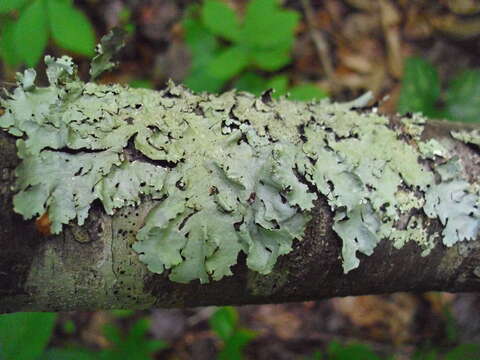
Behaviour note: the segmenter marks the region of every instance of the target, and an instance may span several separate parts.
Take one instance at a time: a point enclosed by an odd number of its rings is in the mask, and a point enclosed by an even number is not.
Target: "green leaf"
[[[205,92],[215,93],[219,92],[222,88],[226,81],[226,80],[213,77],[204,70],[196,69],[189,74],[185,80],[184,83],[187,87],[196,92],[200,92],[207,91]]]
[[[319,100],[328,97],[328,94],[323,90],[317,86],[313,84],[302,84],[291,88],[289,91],[290,95],[290,99],[302,101]]]
[[[252,55],[256,64],[260,69],[268,71],[275,71],[280,69],[291,62],[290,52],[281,48],[276,48],[274,49],[263,50],[261,49],[255,50]]]
[[[268,88],[271,88],[275,90],[273,97],[275,98],[279,97],[283,95],[287,92],[288,84],[288,77],[285,75],[279,75],[272,77],[268,82]]]
[[[218,0],[206,0],[203,5],[201,11],[202,20],[207,29],[211,31],[214,34],[225,38],[232,41],[237,41],[240,36],[240,29],[237,17],[234,11],[224,3]]]
[[[353,359],[358,360],[381,360],[370,348],[362,344],[358,344],[342,345],[335,341],[332,341],[328,347],[328,358],[334,360],[349,360]]]
[[[112,347],[108,349],[104,349],[97,358],[104,360],[121,360],[125,359],[134,360],[150,360],[153,353],[165,348],[169,345],[163,341],[149,339],[147,333],[150,327],[149,321],[145,318],[141,318],[132,325],[127,336],[123,336],[117,327],[111,324],[107,324],[104,328],[104,333],[108,340],[112,343]]]
[[[447,353],[445,356],[445,360],[473,360],[478,359],[480,352],[480,345],[476,344],[461,344]]]
[[[73,334],[76,330],[76,326],[74,321],[70,319],[68,319],[68,320],[64,322],[63,327],[63,331],[68,334]]]
[[[154,87],[154,85],[152,81],[147,79],[134,79],[129,82],[129,86],[133,88],[140,88],[153,89]]]
[[[207,52],[210,50],[215,49],[217,45],[217,41],[214,35],[212,35],[196,15],[198,8],[199,7],[195,5],[190,5],[186,10],[186,15],[182,22],[182,26],[185,32],[185,41],[190,48],[194,52],[201,52],[204,47],[207,46]]]
[[[282,95],[286,92],[288,84],[288,80],[287,76],[283,75],[278,75],[271,78],[267,79],[259,75],[252,72],[247,72],[239,77],[235,83],[234,86],[237,90],[242,91],[246,91],[258,96],[263,92],[269,89],[274,89],[275,91],[272,96],[276,98]]]
[[[0,14],[5,13],[7,13],[13,10],[17,10],[21,8],[28,0],[3,0],[1,1],[0,2]]]
[[[245,51],[245,49],[237,46],[233,46],[224,50],[217,55],[209,64],[207,70],[210,75],[217,78],[222,79],[229,79],[241,72],[248,64],[248,55]]]
[[[225,341],[223,349],[219,352],[218,357],[219,360],[243,360],[244,358],[242,351],[245,346],[256,337],[256,333],[250,330],[246,329],[238,329]]]
[[[215,36],[208,31],[195,15],[198,6],[193,5],[188,7],[186,11],[186,15],[182,23],[185,33],[185,40],[192,54],[192,60],[190,72],[184,81],[184,84],[191,89],[198,92],[204,91],[213,92],[218,92],[222,87],[226,80],[214,77],[204,70],[218,52],[218,42]]]
[[[210,318],[209,321],[210,326],[213,330],[222,340],[227,341],[228,339],[234,332],[238,322],[238,311],[233,307],[228,306],[219,308]]]
[[[298,24],[300,18],[298,12],[281,9],[278,5],[278,1],[274,0],[252,0],[247,6],[242,35],[242,40],[247,43],[252,47],[257,48],[284,50],[289,51],[294,41],[294,31]]]
[[[310,357],[306,358],[306,360],[321,360],[323,359],[323,355],[321,351],[318,350],[314,352]]]
[[[466,70],[452,80],[446,94],[446,105],[449,118],[454,121],[475,122],[480,122],[480,70]]]
[[[103,326],[103,333],[105,337],[110,343],[115,344],[121,344],[122,342],[122,336],[119,328],[113,323],[108,323]]]
[[[36,0],[22,12],[18,21],[15,27],[14,40],[16,47],[16,53],[28,66],[33,67],[36,65],[44,52],[48,39],[48,31],[46,10],[44,0]]]
[[[43,352],[49,341],[58,315],[54,313],[26,313],[20,313],[4,314],[0,316],[0,359],[5,360],[35,360]]]
[[[245,91],[253,94],[258,96],[267,89],[267,80],[261,76],[256,74],[252,72],[246,72],[236,80],[233,87],[240,91]]]
[[[14,36],[15,32],[16,24],[14,21],[7,18],[1,25],[0,50],[0,54],[4,60],[8,65],[13,66],[20,64],[22,60],[17,54],[16,47],[17,47]]]
[[[412,358],[412,360],[437,360],[438,358],[438,354],[436,350],[434,349],[424,349],[417,351],[414,354]]]
[[[406,62],[399,101],[396,109],[403,114],[409,112],[420,112],[429,117],[436,117],[438,113],[436,107],[436,103],[440,93],[440,80],[436,69],[428,62],[420,58],[409,58]]]
[[[111,313],[114,317],[119,318],[127,318],[132,316],[136,313],[135,312],[134,310],[118,309],[120,310],[111,310]]]
[[[53,38],[60,47],[73,52],[88,56],[93,56],[96,39],[94,30],[88,18],[80,11],[76,9],[68,2],[64,0],[48,0],[48,17]]]
[[[64,348],[54,348],[48,350],[37,359],[35,360],[95,360],[99,358],[96,353],[83,349],[78,349],[72,348],[74,349]]]

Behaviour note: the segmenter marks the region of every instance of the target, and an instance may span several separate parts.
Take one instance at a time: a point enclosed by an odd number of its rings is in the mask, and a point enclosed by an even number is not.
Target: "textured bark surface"
[[[51,311],[84,310],[115,308],[175,307],[234,304],[268,303],[311,300],[339,296],[382,293],[401,291],[480,291],[480,239],[447,248],[439,242],[428,256],[422,257],[420,248],[412,240],[399,250],[394,248],[391,241],[383,240],[371,256],[359,255],[361,262],[358,268],[344,275],[341,264],[341,241],[332,230],[332,214],[326,200],[320,197],[317,202],[303,241],[296,241],[292,252],[280,258],[272,273],[265,276],[248,270],[243,259],[233,268],[234,276],[204,285],[194,282],[187,284],[172,283],[165,275],[151,274],[130,247],[152,204],[145,203],[138,207],[121,209],[112,217],[105,215],[101,205],[94,206],[84,227],[70,225],[58,236],[43,236],[36,229],[34,221],[25,221],[12,210],[14,170],[18,162],[13,139],[0,132],[0,203],[2,207],[0,214],[0,312],[40,310]],[[453,129],[469,129],[467,125],[443,122],[432,122],[426,125],[424,137],[452,142],[455,153],[462,159],[468,179],[478,179],[480,171],[480,153],[478,148],[452,139],[449,132]]]

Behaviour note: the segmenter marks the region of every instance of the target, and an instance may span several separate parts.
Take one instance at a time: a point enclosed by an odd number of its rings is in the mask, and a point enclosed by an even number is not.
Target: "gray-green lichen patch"
[[[124,30],[119,28],[114,28],[110,33],[106,35],[102,38],[100,43],[96,46],[96,54],[92,61],[90,71],[91,80],[96,79],[100,74],[113,68],[116,66],[116,63],[112,62],[112,59],[120,50],[125,44],[125,40],[126,34]]]
[[[83,83],[74,77],[75,68],[62,67],[69,62],[63,58],[54,63],[49,60],[48,73],[55,73],[48,88],[34,87],[34,73],[28,71],[12,94],[1,104],[8,109],[0,121],[0,126],[20,138],[17,142],[18,152],[23,161],[16,171],[17,179],[14,209],[28,219],[48,212],[52,233],[59,233],[64,225],[75,219],[82,225],[94,200],[100,200],[108,214],[116,209],[138,204],[144,196],[159,202],[147,218],[134,247],[150,270],[160,273],[169,268],[171,280],[186,282],[196,279],[205,282],[231,274],[230,267],[236,263],[239,251],[247,253],[247,263],[250,268],[261,273],[270,272],[278,257],[290,251],[293,239],[302,237],[309,216],[303,212],[312,208],[317,195],[311,192],[294,171],[297,162],[308,162],[306,155],[296,150],[295,145],[285,141],[273,141],[259,135],[248,122],[237,123],[229,116],[235,94],[220,99],[207,94],[198,96],[172,84],[163,93]],[[230,108],[224,108],[230,99]]]
[[[451,134],[454,138],[463,142],[473,144],[477,146],[480,146],[480,130],[476,129],[477,130],[465,131],[467,130],[459,131],[452,131]]]
[[[423,158],[428,159],[435,159],[435,157],[440,157],[444,158],[448,156],[447,150],[437,141],[438,140],[433,139],[426,140],[428,141],[418,143],[419,150],[423,157]]]
[[[402,230],[396,229],[393,230],[390,235],[390,240],[393,241],[393,246],[398,249],[402,248],[408,241],[413,241],[421,247],[422,251],[421,256],[427,256],[435,246],[436,238],[435,236],[430,235],[424,226],[422,218],[416,216],[412,216],[409,221],[406,228]]]
[[[425,200],[424,211],[429,218],[439,218],[444,228],[442,233],[443,237],[443,243],[447,246],[451,246],[458,242],[465,240],[475,240],[480,229],[480,210],[478,207],[478,195],[471,192],[469,183],[459,177],[461,166],[458,159],[454,157],[447,162],[437,167],[437,171],[441,178],[441,182],[433,185],[429,188],[425,195]]]
[[[58,233],[71,221],[84,222],[94,201],[99,200],[109,215],[127,207],[138,206],[145,198],[155,203],[137,234],[133,248],[151,272],[169,272],[170,279],[183,283],[198,279],[203,283],[230,275],[240,252],[246,253],[247,267],[261,274],[270,274],[279,256],[291,252],[293,240],[302,238],[315,199],[320,195],[325,196],[335,216],[333,228],[342,240],[343,269],[345,273],[359,266],[358,254],[371,255],[380,240],[390,238],[398,248],[410,240],[417,242],[426,254],[435,241],[425,230],[430,220],[439,219],[443,226],[442,239],[447,246],[476,237],[479,230],[478,195],[449,161],[433,170],[423,159],[448,158],[447,152],[437,142],[420,142],[424,119],[417,115],[403,123],[404,131],[413,139],[407,143],[390,125],[388,119],[373,112],[360,114],[351,107],[364,106],[365,98],[349,104],[292,102],[286,99],[272,100],[267,93],[261,98],[233,91],[222,95],[194,94],[182,87],[171,84],[162,92],[111,85],[107,86],[81,82],[77,77],[75,65],[66,57],[55,60],[49,57],[46,61],[50,87],[35,87],[35,71],[29,70],[19,77],[19,86],[0,103],[6,110],[0,121],[0,127],[17,137],[17,150],[22,162],[16,171],[17,179],[14,209],[28,219],[47,212],[52,224],[52,233]],[[109,55],[94,63],[94,73],[110,66]],[[427,216],[412,217],[413,212]]]

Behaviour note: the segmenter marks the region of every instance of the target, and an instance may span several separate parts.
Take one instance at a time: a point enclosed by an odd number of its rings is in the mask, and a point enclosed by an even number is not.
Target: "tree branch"
[[[376,107],[366,107],[368,95],[347,104],[324,102],[303,103],[273,98],[269,91],[258,98],[246,93],[196,94],[171,83],[163,92],[81,82],[71,59],[46,57],[49,87],[37,87],[33,68],[20,74],[17,88],[0,100],[0,184],[0,244],[0,312],[36,310],[53,311],[215,305],[301,301],[339,296],[408,291],[477,291],[480,287],[480,162],[478,126],[425,120],[420,115],[387,118],[378,114]],[[92,78],[113,66],[109,59],[118,39],[113,34],[99,45],[91,70]]]
[[[293,252],[281,257],[270,274],[261,275],[248,269],[245,264],[245,256],[241,254],[238,264],[232,268],[234,275],[208,284],[201,284],[196,281],[189,284],[181,284],[170,281],[167,276],[150,273],[131,248],[138,230],[143,224],[145,216],[152,206],[151,202],[144,202],[138,207],[121,208],[112,216],[107,216],[101,206],[94,205],[84,226],[68,225],[60,235],[46,237],[39,234],[33,221],[26,221],[13,211],[12,206],[15,167],[19,164],[13,137],[0,132],[0,203],[2,207],[0,214],[0,241],[2,250],[0,254],[0,312],[36,310],[51,311],[86,310],[116,308],[176,307],[231,304],[269,303],[323,299],[327,297],[409,291],[478,291],[480,287],[480,240],[459,243],[452,247],[446,247],[439,241],[428,256],[421,256],[421,248],[411,240],[402,249],[396,249],[391,241],[385,239],[381,241],[371,256],[360,255],[360,266],[346,274],[341,270],[341,241],[332,229],[333,215],[325,195],[317,198],[303,241],[295,241]],[[433,138],[443,143],[449,143],[454,155],[458,155],[464,165],[465,177],[476,180],[480,171],[480,155],[477,147],[452,139],[450,133],[454,130],[471,130],[479,127],[432,120],[425,125],[424,139]],[[440,225],[436,224],[429,232],[438,231]]]

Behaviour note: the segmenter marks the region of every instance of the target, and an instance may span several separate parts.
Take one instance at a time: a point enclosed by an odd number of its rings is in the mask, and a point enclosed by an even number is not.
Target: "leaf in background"
[[[288,92],[290,93],[290,99],[295,100],[301,101],[318,100],[328,97],[328,94],[323,90],[317,86],[313,84],[302,84],[291,88]]]
[[[240,36],[240,29],[237,17],[234,11],[224,3],[218,0],[205,0],[201,10],[202,21],[206,28],[214,34],[225,38],[232,41],[237,41]]]
[[[129,86],[133,88],[140,88],[153,89],[154,87],[154,85],[152,81],[147,79],[134,79],[129,82]]]
[[[445,360],[475,360],[479,358],[480,350],[480,345],[476,344],[462,344],[450,351],[445,355]]]
[[[14,37],[16,25],[14,21],[7,18],[3,23],[0,30],[1,34],[0,41],[0,55],[8,65],[13,66],[20,64],[23,60],[16,54],[16,46]]]
[[[440,94],[440,80],[436,69],[428,62],[420,58],[409,58],[406,62],[400,96],[397,106],[397,110],[402,114],[409,112],[421,112],[428,117],[437,117],[439,113],[436,107],[436,102]]]
[[[238,313],[236,309],[229,306],[219,308],[210,318],[209,321],[210,326],[213,330],[223,341],[227,341],[233,334],[237,325],[238,321]]]
[[[48,38],[47,15],[44,0],[36,0],[22,12],[18,21],[15,26],[14,34],[13,36],[16,47],[16,53],[28,66],[33,67],[37,64],[43,53],[47,44]]]
[[[196,69],[197,70],[192,70],[185,80],[184,83],[186,86],[195,92],[202,92],[204,91],[212,93],[218,93],[222,88],[226,80],[213,77],[205,71],[200,70]]]
[[[413,356],[411,360],[438,360],[438,354],[436,350],[434,349],[430,349],[432,350],[424,350],[416,351],[413,355]]]
[[[149,340],[147,333],[150,327],[150,322],[146,318],[142,318],[133,324],[126,338],[122,336],[119,329],[114,324],[107,324],[104,328],[104,333],[107,338],[112,344],[111,348],[102,350],[97,359],[106,360],[121,360],[125,359],[132,360],[148,360],[152,359],[151,354],[165,348],[169,345],[162,340]]]
[[[63,331],[67,334],[71,334],[75,333],[76,329],[76,326],[74,321],[70,319],[67,319],[63,324]]]
[[[44,350],[48,343],[52,334],[57,316],[57,313],[20,313],[4,314],[0,316],[0,359],[5,360],[36,360]]]
[[[103,333],[105,337],[110,343],[115,344],[120,344],[122,341],[122,336],[120,330],[115,324],[111,323],[108,323],[103,326]]]
[[[182,23],[182,26],[185,32],[185,40],[192,54],[192,61],[189,75],[184,79],[184,84],[194,91],[200,92],[201,91],[216,92],[220,90],[225,80],[213,77],[205,71],[207,65],[218,52],[218,42],[214,35],[209,32],[196,16],[198,6],[192,5],[186,9],[186,15]]]
[[[67,50],[87,56],[93,56],[96,39],[94,30],[88,18],[80,11],[75,8],[68,2],[64,0],[48,0],[48,17],[53,38],[58,45]]]
[[[240,360],[244,359],[242,351],[245,346],[252,340],[256,337],[256,333],[250,330],[244,329],[238,329],[225,341],[223,349],[219,352],[218,357],[219,360]]]
[[[274,0],[253,0],[248,3],[245,16],[242,37],[244,42],[249,44],[255,48],[261,48],[270,50],[285,51],[289,51],[294,41],[294,31],[298,24],[299,20],[299,15],[297,12],[283,9],[278,6],[278,1]]]
[[[268,82],[268,88],[271,88],[275,90],[273,94],[274,99],[283,95],[287,92],[288,84],[288,77],[285,75],[279,75],[272,77]]]
[[[349,360],[353,359],[358,360],[381,360],[370,348],[364,345],[360,344],[341,345],[337,342],[333,341],[328,345],[328,359],[337,360]]]
[[[135,312],[134,310],[123,309],[119,309],[117,310],[112,310],[110,311],[111,315],[117,318],[127,318],[132,316],[136,313]]]
[[[248,64],[248,54],[246,53],[244,48],[237,46],[229,47],[221,52],[214,58],[211,61],[206,69],[211,76],[221,79],[229,79],[241,72]]]
[[[54,348],[48,350],[38,358],[34,360],[97,360],[98,358],[97,354],[93,352],[83,349]]]
[[[233,87],[240,91],[245,91],[253,94],[259,96],[264,90],[268,89],[267,80],[261,76],[252,72],[246,72],[236,80]]]
[[[289,52],[281,48],[279,49],[271,49],[265,50],[261,49],[257,49],[252,52],[252,56],[256,64],[260,69],[268,71],[275,71],[280,69],[291,62],[291,58]]]
[[[28,0],[3,0],[1,1],[0,2],[0,14],[5,13],[7,13],[13,10],[17,10],[21,8]]]
[[[457,76],[450,82],[450,86],[446,92],[446,104],[448,116],[451,120],[469,122],[480,122],[480,70],[466,70]]]
[[[316,351],[308,358],[306,359],[309,360],[322,360],[323,358],[322,352],[318,350]]]

